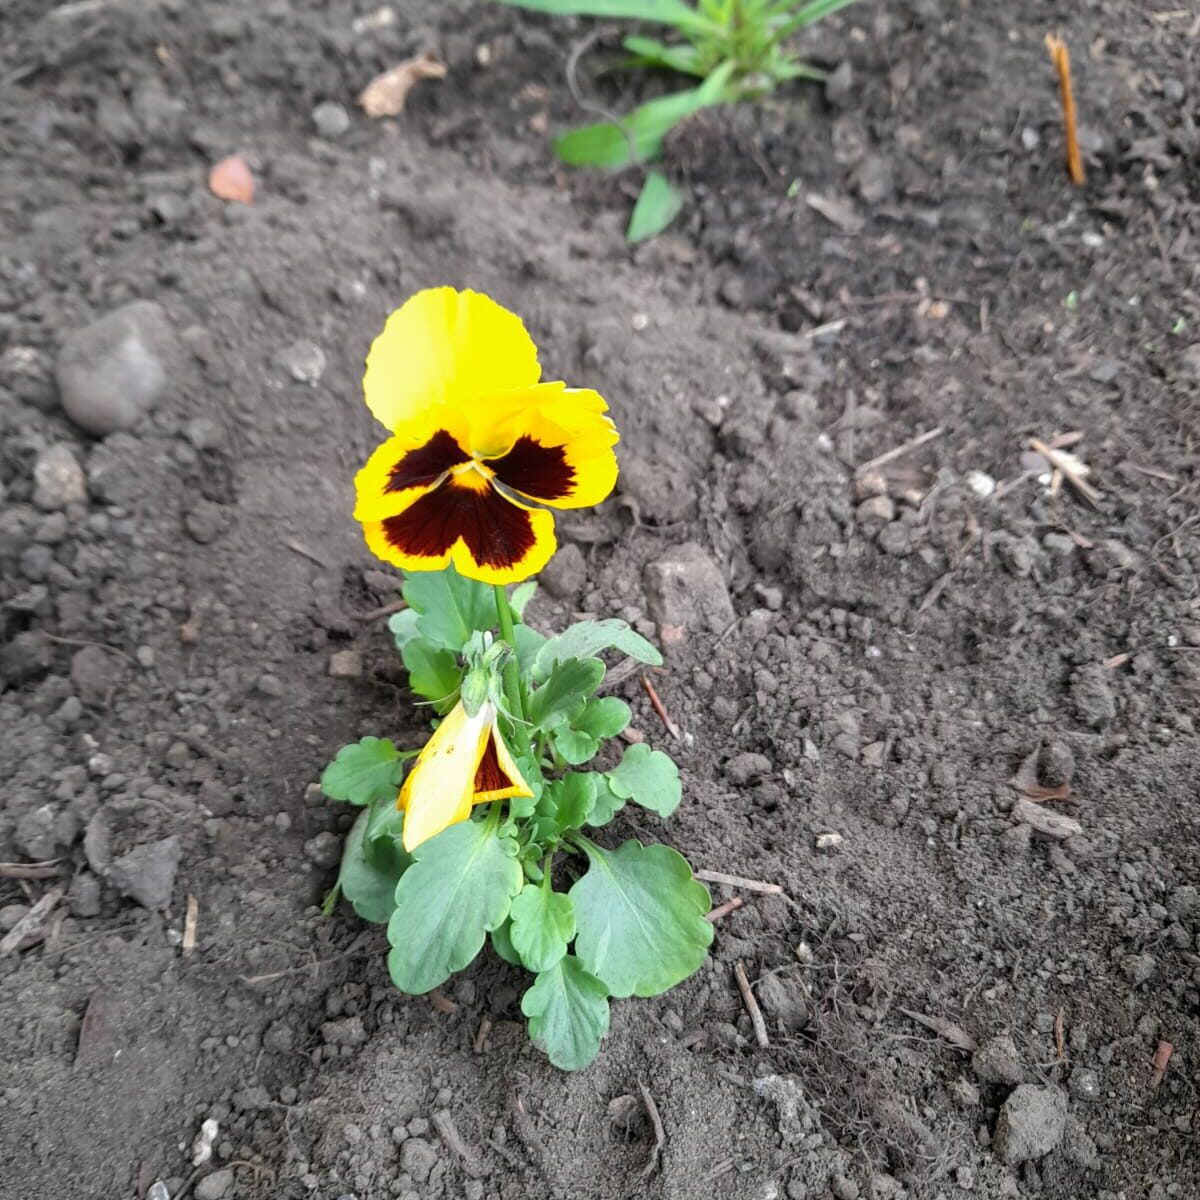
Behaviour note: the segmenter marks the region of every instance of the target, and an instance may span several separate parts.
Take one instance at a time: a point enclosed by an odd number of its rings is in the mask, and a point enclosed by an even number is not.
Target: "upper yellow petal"
[[[441,403],[459,405],[487,395],[535,385],[541,376],[536,347],[519,318],[483,294],[444,287],[419,291],[390,316],[382,333],[376,338],[368,354],[363,382],[366,404],[380,422],[395,433],[430,405]]]

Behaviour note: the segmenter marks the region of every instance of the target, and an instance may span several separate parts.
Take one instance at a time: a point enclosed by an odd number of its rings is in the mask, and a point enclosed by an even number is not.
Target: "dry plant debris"
[[[374,78],[361,92],[357,101],[368,117],[376,119],[400,114],[404,109],[409,93],[418,82],[428,79],[443,79],[447,73],[447,66],[428,51],[402,62],[388,71]]]

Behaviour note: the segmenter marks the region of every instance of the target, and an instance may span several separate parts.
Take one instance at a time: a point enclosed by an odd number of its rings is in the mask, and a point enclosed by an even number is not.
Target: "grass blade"
[[[658,235],[666,229],[679,213],[683,206],[685,197],[682,192],[673,185],[661,171],[654,170],[648,174],[633,211],[626,234],[628,243],[636,243]]]

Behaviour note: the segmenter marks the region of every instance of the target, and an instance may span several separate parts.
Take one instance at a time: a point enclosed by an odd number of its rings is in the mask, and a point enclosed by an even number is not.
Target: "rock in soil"
[[[149,910],[160,910],[166,908],[170,902],[181,854],[181,846],[178,836],[171,836],[161,840],[137,846],[114,861],[109,869],[109,878],[118,891]]]
[[[1006,1034],[989,1039],[973,1054],[972,1065],[976,1075],[983,1083],[1017,1084],[1026,1076],[1013,1039]]]
[[[179,343],[162,306],[150,301],[136,301],[115,310],[67,337],[58,356],[56,372],[63,409],[77,425],[100,436],[131,428],[151,409],[166,386]]]
[[[1015,1089],[1004,1103],[997,1123],[994,1140],[995,1152],[1008,1164],[1017,1164],[1043,1157],[1056,1147],[1062,1139],[1065,1130],[1067,1114],[1067,1098],[1059,1087],[1022,1084]]]
[[[777,1022],[789,1033],[797,1033],[807,1028],[810,1018],[809,1008],[802,990],[798,984],[773,973],[767,973],[760,977],[756,987],[757,997],[769,1018]]]
[[[71,446],[65,443],[58,443],[49,447],[38,456],[33,469],[34,486],[33,501],[36,506],[47,511],[61,510],[71,505],[84,503],[87,498],[86,480],[83,470]]]
[[[83,704],[95,706],[103,705],[125,675],[124,660],[115,653],[98,645],[90,645],[81,648],[72,657],[70,675],[76,692]]]
[[[644,582],[651,617],[664,629],[721,633],[735,620],[736,615],[721,571],[700,546],[686,542],[645,567]]]
[[[195,1185],[194,1194],[197,1200],[222,1200],[229,1195],[234,1183],[234,1174],[231,1168],[221,1168],[205,1176]]]

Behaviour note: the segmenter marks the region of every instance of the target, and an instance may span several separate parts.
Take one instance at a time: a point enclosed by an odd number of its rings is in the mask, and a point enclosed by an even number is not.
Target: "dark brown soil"
[[[708,111],[670,139],[667,166],[694,194],[677,230],[633,252],[620,234],[637,178],[568,173],[552,161],[544,132],[582,121],[562,69],[584,27],[479,4],[396,3],[394,25],[353,32],[374,2],[7,4],[0,68],[0,745],[0,863],[58,858],[50,878],[0,877],[0,936],[54,886],[71,891],[36,938],[0,961],[0,1196],[17,1200],[179,1195],[202,1121],[219,1122],[214,1158],[194,1177],[200,1198],[723,1198],[1196,1197],[1200,854],[1195,705],[1200,685],[1200,299],[1200,33],[1191,6],[1091,0],[1063,9],[1040,0],[862,3],[812,35],[812,60],[850,72],[740,111]],[[646,566],[685,554],[683,607],[734,604],[736,623],[688,624],[656,686],[685,737],[673,744],[633,678],[620,686],[646,736],[680,759],[687,792],[674,819],[626,813],[605,835],[671,841],[698,866],[782,884],[720,921],[711,964],[664,998],[619,1002],[599,1061],[573,1077],[550,1068],[522,1030],[520,974],[486,955],[446,989],[450,1013],[389,986],[380,931],[315,908],[331,883],[330,847],[349,819],[312,785],[337,747],[362,733],[421,735],[378,609],[396,599],[396,580],[368,556],[351,515],[353,473],[378,436],[360,398],[361,359],[388,311],[421,285],[482,288],[527,317],[549,374],[603,390],[622,428],[620,494],[601,511],[560,523],[565,551],[530,615],[550,627],[578,611],[675,626],[678,614],[644,586]],[[161,303],[187,348],[154,412],[133,431],[92,440],[61,413],[52,368],[68,333],[133,298]],[[451,65],[445,83],[423,85],[399,121],[367,122],[351,99],[377,71],[430,46]],[[1081,190],[1064,181],[1057,89],[1041,38],[1058,22],[1074,53],[1090,180]],[[1007,1162],[1002,1107],[1022,1080],[1068,1108],[1049,1154]],[[139,907],[108,864],[132,848],[175,836],[181,859],[165,911]],[[88,489],[57,518],[33,506],[35,461],[65,440],[85,467]],[[1100,499],[1044,484],[1027,443],[1075,430]],[[1037,785],[1071,792],[1045,805],[1081,826],[1062,840],[1030,829],[1013,776],[1032,754]],[[259,179],[253,207],[223,205],[204,188],[210,163],[241,151]],[[771,1042],[758,1049],[732,976],[739,960],[758,984]],[[596,104],[621,107],[628,79],[592,76],[589,58],[577,84]],[[311,112],[330,99],[353,113],[346,133],[319,139]],[[638,1084],[652,1093],[666,1133],[659,1168],[644,1175],[654,1142]],[[331,654],[360,651],[362,677],[330,677]],[[933,429],[925,444],[865,473],[861,465]],[[310,348],[326,362],[315,386],[293,378]],[[199,912],[194,951],[180,946],[189,896]],[[1158,1087],[1151,1061],[1161,1040],[1175,1052]]]

